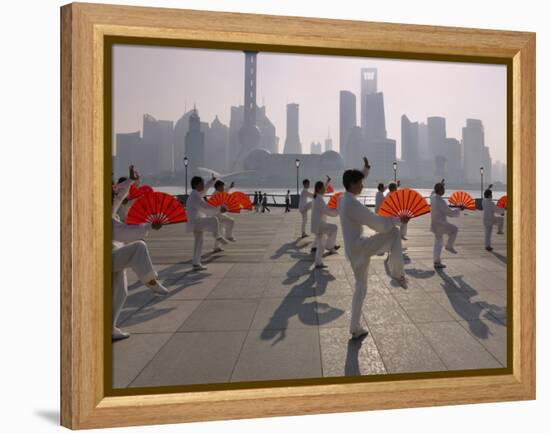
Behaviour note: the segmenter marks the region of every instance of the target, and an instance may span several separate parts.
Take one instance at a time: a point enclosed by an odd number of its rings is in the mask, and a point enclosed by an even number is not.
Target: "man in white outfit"
[[[117,327],[118,319],[128,295],[126,268],[131,268],[136,274],[142,283],[152,290],[155,294],[164,295],[169,291],[158,280],[158,276],[153,267],[147,246],[143,240],[151,228],[156,230],[160,229],[161,224],[126,225],[120,221],[118,214],[120,205],[126,197],[134,179],[128,179],[116,185],[116,195],[113,200],[112,214],[112,341],[128,338],[130,334]]]
[[[443,236],[447,234],[448,238],[445,249],[454,254],[458,252],[454,249],[454,245],[458,232],[458,228],[447,221],[447,217],[458,217],[460,214],[460,209],[450,209],[442,197],[445,192],[445,184],[442,182],[436,184],[430,198],[431,210],[431,230],[434,234],[435,238],[433,253],[434,268],[441,269],[447,267],[441,261],[441,253],[443,246]]]
[[[483,221],[485,232],[485,247],[487,251],[492,251],[491,240],[492,235],[493,225],[497,224],[497,234],[503,234],[504,217],[495,215],[497,208],[495,204],[492,199],[492,193],[491,189],[487,189],[484,193],[484,197],[482,205],[483,207]]]
[[[211,232],[215,239],[214,249],[219,248],[220,244],[226,245],[228,242],[221,234],[219,221],[217,217],[221,212],[226,212],[224,207],[219,208],[212,205],[205,200],[204,197],[207,191],[215,181],[214,176],[205,184],[203,178],[195,175],[191,180],[192,191],[187,200],[186,207],[188,219],[187,226],[187,231],[194,233],[194,252],[192,262],[194,270],[207,270],[206,266],[202,265],[201,260],[204,232]]]
[[[363,304],[367,291],[368,268],[371,257],[380,252],[389,252],[388,266],[390,275],[403,287],[407,287],[404,271],[402,248],[399,228],[395,226],[399,218],[378,216],[357,200],[363,189],[363,179],[368,176],[370,167],[365,157],[363,171],[355,170],[346,170],[343,175],[343,183],[346,191],[339,201],[338,208],[344,240],[345,252],[350,263],[356,280],[354,294],[352,299],[350,331],[353,338],[359,338],[364,336],[369,332],[362,327],[360,322]],[[378,233],[371,236],[363,236],[363,229],[365,225]],[[403,224],[408,222],[407,217],[400,220]]]
[[[302,217],[301,232],[301,238],[304,238],[308,236],[305,230],[307,221],[307,212],[311,209],[312,203],[309,199],[313,198],[313,194],[309,191],[310,183],[309,179],[303,179],[303,188],[300,194],[299,201],[299,211]]]
[[[316,237],[315,268],[326,268],[323,262],[323,254],[326,247],[331,255],[337,252],[340,246],[336,245],[337,225],[326,222],[327,216],[335,217],[339,215],[337,209],[330,209],[324,201],[324,195],[326,191],[325,185],[321,180],[315,183],[314,192],[314,198],[312,203],[311,226],[311,231]]]
[[[236,240],[233,234],[234,224],[235,226],[235,220],[224,213],[220,213],[215,216],[219,221],[220,227],[225,235],[226,239],[234,243]],[[225,184],[222,180],[217,180],[214,184],[214,188],[216,192],[226,192],[225,188]],[[224,250],[218,245],[214,248],[214,252],[219,252]],[[234,182],[231,182],[227,192],[234,187]]]

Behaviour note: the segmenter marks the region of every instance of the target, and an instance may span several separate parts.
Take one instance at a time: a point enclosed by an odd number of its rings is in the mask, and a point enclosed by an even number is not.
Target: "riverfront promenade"
[[[372,258],[363,320],[370,333],[361,341],[350,340],[349,329],[353,276],[344,254],[340,227],[338,234],[341,252],[325,259],[327,270],[313,270],[313,257],[309,252],[313,236],[298,241],[301,215],[295,210],[286,215],[280,207],[267,214],[244,212],[235,216],[237,243],[227,245],[222,253],[212,254],[213,239],[205,235],[203,262],[209,270],[191,272],[192,236],[185,231],[185,224],[171,225],[152,232],[146,240],[157,272],[171,294],[159,298],[137,281],[132,271],[128,271],[129,295],[119,323],[122,329],[131,333],[131,338],[113,343],[113,384],[114,388],[217,383],[265,380],[387,374],[392,373],[497,368],[506,367],[506,261],[506,235],[493,234],[493,252],[486,252],[483,243],[482,211],[469,211],[451,221],[460,227],[454,256],[443,249],[442,259],[448,268],[435,272],[432,265],[433,236],[429,230],[429,215],[412,220],[409,224],[405,266],[410,288],[405,290],[393,283],[385,271],[383,257]]]

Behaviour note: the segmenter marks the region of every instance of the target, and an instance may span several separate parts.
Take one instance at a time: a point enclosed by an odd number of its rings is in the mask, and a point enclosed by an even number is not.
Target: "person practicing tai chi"
[[[488,251],[492,251],[491,240],[493,228],[493,225],[497,224],[497,234],[504,234],[503,229],[504,217],[495,215],[497,208],[495,204],[492,199],[492,189],[487,189],[484,193],[484,197],[482,205],[483,207],[483,221],[485,232],[485,249]]]
[[[388,185],[388,194],[391,194],[397,191],[400,185],[400,181],[396,182],[391,181]],[[408,224],[402,224],[400,223],[399,225],[401,233],[401,239],[403,240],[407,240],[406,236],[408,228]]]
[[[450,209],[442,197],[445,192],[445,184],[441,182],[435,184],[434,189],[430,197],[431,211],[431,230],[434,234],[435,238],[433,253],[434,268],[441,269],[446,267],[441,261],[441,253],[443,246],[443,235],[447,235],[448,237],[445,249],[454,254],[458,252],[454,249],[454,245],[458,232],[458,228],[447,221],[447,217],[458,217],[460,214],[460,209]]]
[[[338,213],[337,209],[332,209],[328,207],[324,200],[324,195],[326,191],[325,183],[319,181],[315,183],[311,214],[311,231],[316,237],[315,243],[316,247],[315,256],[315,268],[326,268],[323,262],[323,254],[326,247],[330,254],[335,254],[340,247],[339,245],[336,245],[337,225],[326,221],[327,216],[337,217]],[[330,178],[328,178],[327,185],[330,181]]]
[[[385,197],[384,193],[385,189],[385,185],[383,183],[379,183],[377,188],[377,192],[375,198],[375,213],[378,214],[378,212],[383,202]]]
[[[290,212],[290,190],[287,190],[287,192],[285,196],[285,209],[284,213],[286,213]]]
[[[207,202],[204,198],[205,194],[216,180],[213,176],[206,184],[201,176],[194,176],[191,180],[191,186],[192,190],[186,203],[186,207],[188,219],[187,226],[187,231],[193,233],[194,237],[194,252],[192,262],[193,270],[207,270],[206,266],[202,265],[201,260],[204,232],[211,232],[215,239],[214,251],[222,245],[226,245],[229,242],[221,235],[219,219],[217,217],[220,213],[224,213],[226,210],[224,206],[216,207]]]
[[[380,252],[389,252],[388,269],[391,277],[395,279],[403,288],[407,288],[407,282],[405,277],[400,232],[396,224],[399,220],[404,224],[408,223],[408,218],[383,217],[375,214],[365,206],[360,203],[357,198],[363,190],[363,180],[368,176],[370,168],[367,158],[364,156],[364,166],[363,171],[353,169],[344,171],[343,182],[346,191],[339,201],[338,208],[344,240],[345,253],[351,265],[355,278],[355,290],[352,298],[350,332],[353,338],[361,338],[369,332],[362,327],[360,322],[363,304],[367,291],[368,269],[371,257]],[[371,236],[363,236],[363,226],[367,226],[378,233]]]
[[[309,191],[310,183],[309,179],[304,179],[302,183],[303,184],[303,188],[300,194],[299,201],[299,211],[301,214],[302,219],[301,230],[301,238],[304,238],[308,236],[305,230],[307,221],[307,212],[311,209],[312,203],[309,199],[313,198],[313,194]]]
[[[120,314],[128,295],[128,287],[126,269],[131,268],[142,283],[156,294],[165,295],[170,292],[158,280],[158,276],[153,267],[146,243],[142,240],[151,228],[157,230],[161,228],[161,224],[128,225],[121,222],[118,216],[118,212],[120,205],[126,197],[134,180],[130,178],[116,185],[116,192],[113,190],[112,221],[112,340],[114,341],[130,337],[129,333],[121,330],[117,325]]]
[[[233,234],[234,224],[235,226],[235,220],[227,215],[226,213],[220,213],[215,216],[219,222],[220,228],[225,235],[226,239],[232,242],[237,242]],[[216,180],[214,184],[214,188],[216,192],[227,192],[234,187],[234,182],[231,182],[229,188],[225,189],[225,183],[220,180]],[[219,245],[215,245],[214,252],[219,252],[224,251]]]

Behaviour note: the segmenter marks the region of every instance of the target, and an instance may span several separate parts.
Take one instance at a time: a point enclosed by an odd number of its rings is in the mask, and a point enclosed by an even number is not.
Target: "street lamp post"
[[[394,161],[393,164],[394,178],[394,182],[397,182],[397,162]]]
[[[483,200],[483,181],[484,171],[484,167],[480,167],[480,171],[481,185],[481,197]]]
[[[297,172],[296,170],[297,175],[296,180],[296,186],[297,196],[299,193],[299,168],[301,164],[300,158],[295,160],[296,168]]]
[[[185,156],[183,159],[184,164],[185,168],[185,194],[187,197],[188,193],[188,169],[189,159]]]

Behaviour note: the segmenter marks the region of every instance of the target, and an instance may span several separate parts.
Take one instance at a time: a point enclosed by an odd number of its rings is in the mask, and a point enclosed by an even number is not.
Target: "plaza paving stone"
[[[367,375],[490,368],[507,366],[507,316],[506,235],[493,235],[493,253],[483,249],[483,229],[480,212],[469,212],[451,221],[459,227],[455,256],[443,249],[442,258],[448,268],[435,271],[432,264],[433,236],[429,231],[429,215],[410,221],[407,241],[403,241],[408,288],[404,289],[388,276],[383,256],[373,256],[369,269],[367,294],[361,320],[370,333],[361,340],[350,340],[349,329],[351,302],[355,284],[352,268],[345,257],[340,226],[336,242],[342,246],[338,254],[324,257],[327,269],[315,270],[311,250],[313,236],[300,239],[300,215],[296,210],[284,215],[281,209],[274,208],[271,214],[242,213],[234,216],[236,243],[229,243],[221,253],[212,254],[214,239],[207,235],[204,242],[203,263],[209,269],[195,273],[191,266],[193,236],[185,231],[185,224],[166,226],[146,239],[155,268],[170,293],[163,297],[156,296],[139,282],[132,271],[128,270],[129,294],[118,325],[132,334],[129,339],[113,343],[113,385],[117,388]]]

